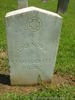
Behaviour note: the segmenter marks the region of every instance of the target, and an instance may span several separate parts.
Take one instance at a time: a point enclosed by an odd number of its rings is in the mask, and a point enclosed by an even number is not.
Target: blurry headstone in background
[[[49,1],[48,0],[42,0],[44,4],[45,3]]]
[[[58,0],[57,13],[65,13],[68,7],[69,1],[70,0]]]
[[[18,0],[18,8],[23,8],[28,7],[28,0]]]

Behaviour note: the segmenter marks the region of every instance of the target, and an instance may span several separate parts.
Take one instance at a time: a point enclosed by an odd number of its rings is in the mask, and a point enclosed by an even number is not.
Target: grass
[[[0,51],[4,50],[5,48],[5,51],[7,47],[6,42],[6,36],[5,23],[5,16],[6,12],[8,12],[16,9],[17,7],[16,3],[17,5],[17,0],[12,1],[14,0],[0,0]]]
[[[75,76],[75,0],[70,0],[70,2],[68,10],[65,14],[61,14],[61,15],[63,18],[63,22],[62,29],[61,33],[60,42],[57,58],[55,70],[56,72],[62,74],[62,75],[67,74]],[[57,100],[61,100],[60,97],[65,97],[66,99],[64,100],[73,100],[74,96],[74,86],[69,85],[71,86],[65,86],[58,88],[54,89],[56,88],[50,89],[44,89],[40,90],[35,93],[27,94],[29,95],[18,94],[18,95],[14,93],[12,94],[9,93],[1,97],[0,97],[1,99],[0,100],[33,100],[33,98],[37,98],[42,96],[43,97],[53,97],[51,98],[55,97],[60,98]],[[5,16],[6,12],[7,12],[17,9],[17,0],[0,0],[0,52],[5,51],[7,51],[6,38],[5,21]],[[45,4],[40,1],[42,0],[29,0],[29,6],[34,6],[49,10],[55,12],[56,12],[57,4],[57,0],[49,0],[48,3]],[[3,59],[0,56],[0,70],[3,71],[6,69],[8,69],[8,63],[7,58]]]
[[[61,35],[60,41],[60,45],[58,55],[56,66],[56,70],[64,74],[67,73],[74,75],[75,75],[75,59],[74,61],[75,57],[75,27],[74,29],[75,25],[75,18],[74,20],[75,15],[74,11],[75,9],[74,5],[75,1],[74,0],[70,0],[69,9],[68,7],[68,11],[65,15],[61,15],[63,16],[63,23]]]
[[[54,88],[52,88],[48,89],[50,88],[46,89],[46,88],[41,89],[36,92],[31,93],[26,95],[24,95],[20,93],[19,94],[13,93],[10,94],[8,93],[0,97],[2,98],[0,100],[74,100],[75,96],[73,92],[75,91],[74,87],[70,86],[63,86],[65,87],[56,88],[58,89]]]

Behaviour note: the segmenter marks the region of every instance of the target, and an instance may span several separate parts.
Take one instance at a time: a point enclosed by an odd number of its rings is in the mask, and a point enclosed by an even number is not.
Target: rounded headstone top
[[[29,7],[17,10],[10,12],[7,13],[5,17],[9,17],[20,14],[32,11],[36,11],[40,12],[44,14],[51,15],[59,18],[63,18],[61,16],[53,12],[39,8],[35,7],[31,6],[33,7]]]

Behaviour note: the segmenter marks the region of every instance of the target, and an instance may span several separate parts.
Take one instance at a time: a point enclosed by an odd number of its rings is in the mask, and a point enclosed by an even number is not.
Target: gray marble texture
[[[56,59],[57,52],[58,50],[60,34],[61,30],[62,22],[62,17],[55,13],[49,11],[34,7],[29,7],[27,8],[21,9],[7,13],[5,17],[6,21],[6,28],[7,40],[8,50],[8,54],[10,69],[10,74],[11,84],[14,85],[31,85],[38,84],[40,80],[45,81],[49,81],[53,78],[52,77],[54,70]]]

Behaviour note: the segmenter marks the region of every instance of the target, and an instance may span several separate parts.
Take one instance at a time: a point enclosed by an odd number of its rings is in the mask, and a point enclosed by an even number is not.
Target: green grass
[[[74,92],[75,90],[73,86],[65,86],[63,87],[63,86],[57,89],[56,88],[52,89],[48,89],[44,88],[39,90],[36,92],[31,93],[26,95],[24,95],[20,93],[19,94],[13,93],[8,93],[0,97],[0,100],[74,100],[75,97]]]
[[[74,13],[75,9],[75,6],[74,5],[75,1],[74,0],[70,0],[69,8],[67,13],[65,15],[61,15],[63,16],[63,23],[61,35],[60,41],[60,45],[58,55],[56,66],[56,70],[64,74],[67,73],[74,75],[75,75],[75,27],[74,29],[75,25],[75,11]]]
[[[0,0],[0,51],[2,51],[2,50],[7,48],[6,43],[6,36],[5,23],[5,14],[10,11],[15,10],[17,7],[17,0]]]

